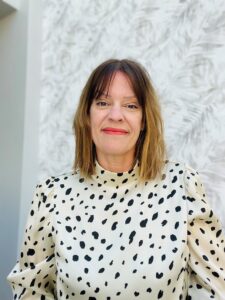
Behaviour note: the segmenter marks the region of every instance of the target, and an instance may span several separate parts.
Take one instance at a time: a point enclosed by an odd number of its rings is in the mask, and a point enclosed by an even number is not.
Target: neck
[[[97,158],[99,165],[106,170],[117,173],[121,173],[126,172],[132,169],[133,168],[135,163],[133,158],[131,159],[124,157],[103,157],[99,156],[101,157],[97,157]]]

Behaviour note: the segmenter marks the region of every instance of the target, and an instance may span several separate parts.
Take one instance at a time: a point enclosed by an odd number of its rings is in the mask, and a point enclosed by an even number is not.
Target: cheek
[[[92,112],[90,112],[90,122],[89,120],[91,132],[92,132],[93,134],[96,129],[98,122],[97,121],[96,114],[95,114]]]
[[[93,110],[90,111],[90,124],[91,130],[96,131],[100,129],[104,121],[105,121],[106,115],[105,111],[97,111],[93,109]]]
[[[97,115],[92,112],[90,112],[90,128],[92,140],[95,142],[98,136],[99,124],[99,118],[95,116]]]
[[[137,119],[136,122],[136,127],[135,125],[136,129],[137,130],[139,131],[142,130],[143,126],[143,119],[141,114]]]

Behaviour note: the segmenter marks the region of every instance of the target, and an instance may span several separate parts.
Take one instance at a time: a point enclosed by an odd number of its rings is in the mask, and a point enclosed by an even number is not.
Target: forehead
[[[97,87],[95,91],[95,97],[97,97],[103,94],[109,96],[112,94],[123,93],[129,94],[133,96],[135,96],[135,94],[133,86],[131,81],[128,75],[123,72],[119,70],[113,72],[112,73],[103,75],[100,79],[97,85]]]
[[[131,83],[127,75],[122,72],[118,71],[117,71],[112,78],[110,82],[106,88],[103,92],[105,94],[120,94],[122,93],[134,95],[134,91]]]

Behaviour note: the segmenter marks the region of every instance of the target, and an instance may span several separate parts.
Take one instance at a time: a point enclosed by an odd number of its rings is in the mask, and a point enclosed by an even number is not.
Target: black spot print
[[[159,279],[163,277],[163,273],[162,272],[160,273],[157,272],[156,274],[156,278]]]
[[[98,272],[99,273],[103,273],[105,270],[105,268],[100,268]]]
[[[113,208],[114,203],[106,205],[105,210],[106,211],[108,211],[112,206]]]
[[[78,261],[79,259],[78,255],[73,255],[73,259],[72,257],[73,261]]]
[[[72,189],[73,188],[68,188],[65,193],[67,195],[69,195],[71,193]]]
[[[208,257],[205,255],[202,256],[205,261],[209,261]]]
[[[129,200],[128,205],[128,206],[132,206],[134,202],[134,200],[133,199]]]
[[[176,190],[172,190],[172,191],[167,197],[167,199],[171,198],[176,194]]]
[[[217,238],[221,235],[222,231],[221,229],[217,231],[216,236]]]
[[[161,200],[158,201],[158,204],[162,204],[164,202],[164,198],[163,197],[159,199]]]
[[[98,239],[99,236],[98,232],[94,231],[93,230],[92,234],[94,238],[94,239]]]
[[[137,260],[137,256],[139,255],[135,254],[133,257],[133,260],[136,261]]]
[[[179,226],[179,221],[177,221],[174,226],[174,227],[176,230]]]
[[[129,217],[125,220],[125,224],[129,224],[131,220],[131,217]]]
[[[217,290],[211,288],[221,278],[225,268],[222,259],[225,250],[223,234],[218,221],[208,206],[196,172],[191,170],[183,164],[166,161],[162,171],[161,177],[139,183],[139,166],[125,173],[115,173],[105,170],[96,163],[95,170],[90,178],[84,179],[77,170],[70,174],[50,178],[38,185],[32,203],[23,248],[20,254],[20,261],[13,273],[14,300],[20,300],[30,287],[30,297],[39,295],[40,300],[46,299],[45,294],[53,295],[53,290],[62,299],[74,300],[78,298],[93,300],[100,298],[110,300],[126,298],[133,299],[151,298],[158,299],[173,299],[192,300],[191,296],[186,296],[186,291],[194,289],[195,293],[206,288],[207,296],[211,299],[217,298]],[[191,275],[198,275],[200,267],[203,275],[204,286],[198,282],[188,283],[187,278]],[[185,267],[190,262],[194,265],[195,271]],[[184,251],[184,247],[189,246],[189,252]],[[193,247],[197,253],[193,256],[192,251]],[[157,285],[153,284],[157,280]],[[38,255],[38,264],[36,259]]]
[[[149,193],[148,198],[149,199],[151,199],[153,197],[153,193],[151,193],[153,192]]]
[[[157,212],[153,214],[152,219],[152,220],[156,220],[158,217],[158,212]]]
[[[91,257],[88,255],[86,255],[84,256],[85,260],[90,261],[91,261]]]
[[[169,269],[172,270],[173,268],[174,262],[172,261],[169,266]]]
[[[76,216],[77,221],[80,222],[81,221],[81,217],[80,216]]]
[[[175,183],[177,180],[177,176],[174,176],[172,182],[173,183]]]
[[[65,227],[67,231],[68,232],[70,233],[72,230],[71,226],[67,226]]]
[[[111,228],[113,230],[115,230],[117,226],[118,222],[114,222]]]
[[[164,261],[166,259],[166,255],[164,254],[161,256],[161,260]]]
[[[35,250],[30,248],[29,250],[28,248],[27,255],[29,256],[33,256],[35,254]]]
[[[217,278],[219,278],[219,274],[215,271],[213,271],[212,274],[214,276]]]
[[[111,198],[111,199],[115,199],[117,197],[117,193],[114,193]]]
[[[148,219],[145,219],[141,221],[140,224],[141,227],[146,227],[147,221],[148,223]]]
[[[170,236],[170,237],[172,241],[176,241],[177,239],[177,237],[173,234],[171,235]]]
[[[176,213],[177,212],[181,211],[181,206],[177,206],[175,209]]]
[[[152,263],[154,259],[154,256],[151,256],[148,261],[149,264],[153,264]]]
[[[162,222],[162,226],[165,226],[167,224],[167,220],[163,220]]]
[[[88,220],[88,222],[92,223],[94,219],[94,215],[91,215]]]
[[[33,287],[35,284],[35,278],[31,281],[30,286],[31,287]]]
[[[163,296],[163,291],[161,289],[158,294],[158,298],[156,299],[161,299]]]
[[[132,231],[129,237],[129,243],[130,245],[133,241],[134,236],[136,235],[136,231]]]
[[[106,250],[110,250],[111,249],[113,245],[111,244],[107,246],[106,249]]]

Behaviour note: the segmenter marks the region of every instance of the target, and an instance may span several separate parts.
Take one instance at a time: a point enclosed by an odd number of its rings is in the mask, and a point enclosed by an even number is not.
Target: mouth
[[[116,128],[112,128],[108,127],[101,130],[103,131],[103,132],[110,135],[124,135],[128,134],[128,131],[124,130],[126,129]]]

